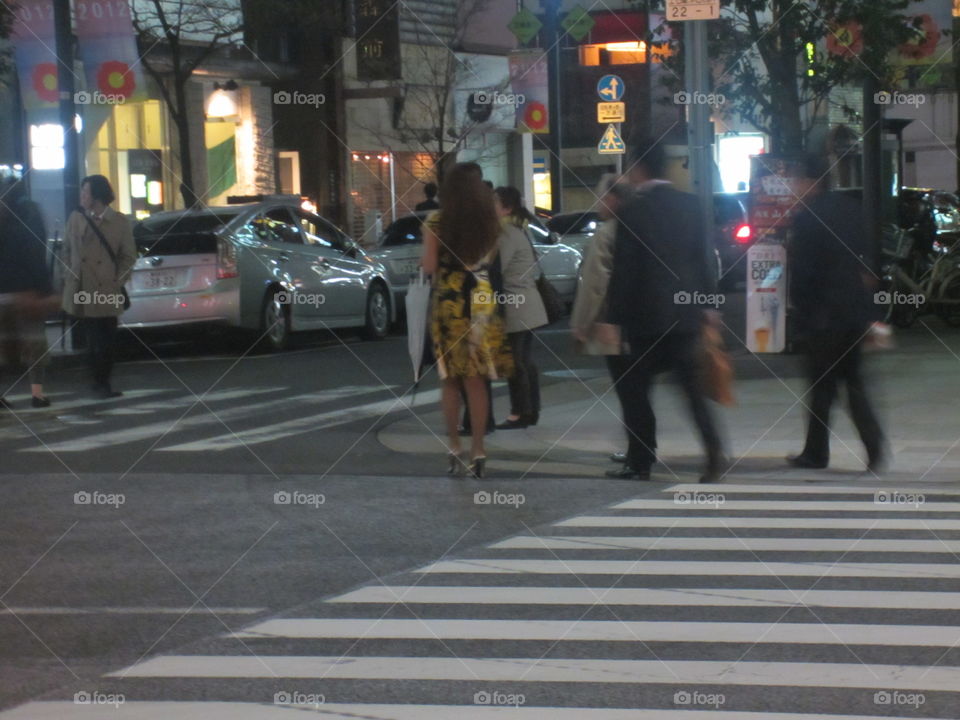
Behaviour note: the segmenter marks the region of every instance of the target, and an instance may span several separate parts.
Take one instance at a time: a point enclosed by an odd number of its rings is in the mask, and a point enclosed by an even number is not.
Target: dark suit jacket
[[[46,264],[46,244],[47,238],[43,220],[39,207],[30,200],[24,198],[14,201],[13,206],[0,217],[0,287],[0,294],[29,291],[35,291],[45,295],[52,292],[50,277]]]
[[[440,207],[439,203],[433,199],[428,199],[416,204],[415,209],[416,212],[435,210],[439,209]]]
[[[692,300],[695,293],[705,295],[715,293],[716,279],[708,263],[708,243],[701,220],[702,213],[697,196],[679,191],[669,184],[661,184],[634,194],[621,206],[613,259],[613,267],[608,294],[608,321],[621,326],[632,343],[647,339],[654,341],[668,331],[690,333],[699,332],[706,306],[681,302],[684,296]]]
[[[824,193],[811,200],[795,219],[790,250],[791,297],[800,328],[811,332],[834,331],[864,331],[877,316],[879,307],[873,301],[873,291],[863,279],[875,271],[875,250],[869,244],[863,230],[862,207],[856,200],[839,194]]]

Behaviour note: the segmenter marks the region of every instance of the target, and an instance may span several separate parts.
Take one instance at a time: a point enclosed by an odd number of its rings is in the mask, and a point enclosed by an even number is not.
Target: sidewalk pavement
[[[960,333],[922,326],[900,333],[900,348],[868,356],[867,369],[877,408],[895,455],[890,469],[881,479],[886,483],[931,483],[958,482],[960,475]],[[858,479],[876,484],[878,479],[864,471],[863,448],[846,412],[845,390],[841,389],[841,401],[834,412],[831,467],[822,471],[788,469],[783,457],[802,450],[805,422],[806,384],[799,370],[801,358],[785,356],[753,356],[742,354],[734,359],[738,370],[735,408],[714,407],[724,429],[729,454],[734,463],[728,477],[737,481],[808,480],[847,482]],[[486,449],[491,475],[522,477],[527,474],[596,477],[612,466],[607,456],[626,447],[619,419],[619,403],[601,366],[588,357],[579,366],[557,375],[567,376],[559,381],[544,378],[543,405],[538,426],[521,430],[499,431],[487,436]],[[701,447],[679,392],[665,377],[654,390],[654,405],[657,417],[660,464],[654,468],[654,479],[689,482],[701,470]],[[396,452],[423,453],[439,468],[445,452],[443,422],[438,405],[418,408],[416,417],[406,414],[379,431],[379,442]],[[509,400],[495,389],[495,409],[498,422],[506,416]],[[463,448],[469,448],[469,439],[463,438]]]
[[[72,321],[68,320],[64,322],[58,321],[46,323],[46,329],[47,341],[49,350],[48,357],[51,369],[55,371],[79,366],[84,363],[85,354],[83,350],[74,349],[71,344],[70,331]]]

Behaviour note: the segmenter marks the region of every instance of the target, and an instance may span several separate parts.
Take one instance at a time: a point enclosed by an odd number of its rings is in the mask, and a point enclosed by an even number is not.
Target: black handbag
[[[554,286],[547,278],[540,262],[539,256],[532,242],[528,235],[528,239],[535,261],[540,272],[536,282],[536,286],[544,306],[547,316],[548,324],[552,324],[560,320],[564,315],[566,308],[565,304]]]
[[[99,240],[115,267],[115,273],[119,274],[119,266],[116,254],[100,230],[84,210],[79,210]],[[128,310],[131,304],[130,299],[125,286],[121,286],[120,290],[123,301],[123,311]]]

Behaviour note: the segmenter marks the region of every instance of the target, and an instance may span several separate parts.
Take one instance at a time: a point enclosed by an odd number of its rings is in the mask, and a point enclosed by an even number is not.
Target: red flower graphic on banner
[[[32,85],[39,98],[44,101],[53,103],[58,102],[59,98],[58,78],[56,64],[49,62],[43,62],[36,65],[32,74]]]
[[[100,91],[108,95],[118,95],[128,99],[135,91],[135,81],[133,72],[127,64],[120,61],[113,60],[102,63],[97,74],[97,84]]]
[[[899,46],[900,54],[907,58],[917,60],[934,55],[940,36],[940,31],[934,19],[928,14],[919,15],[920,27],[911,26],[917,34],[916,38],[909,41]]]
[[[862,51],[864,46],[863,29],[860,23],[852,20],[844,24],[834,27],[828,34],[826,40],[827,49],[830,54],[848,58],[858,56]]]
[[[532,130],[541,130],[546,128],[548,115],[546,107],[541,102],[533,101],[526,105],[523,118],[523,123]]]

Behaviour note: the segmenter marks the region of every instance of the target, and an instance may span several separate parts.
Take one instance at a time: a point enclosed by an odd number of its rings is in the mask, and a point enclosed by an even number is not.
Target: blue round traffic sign
[[[609,102],[619,102],[622,98],[624,94],[624,84],[623,79],[616,75],[610,74],[602,77],[599,81],[597,87],[597,91],[601,100]]]

